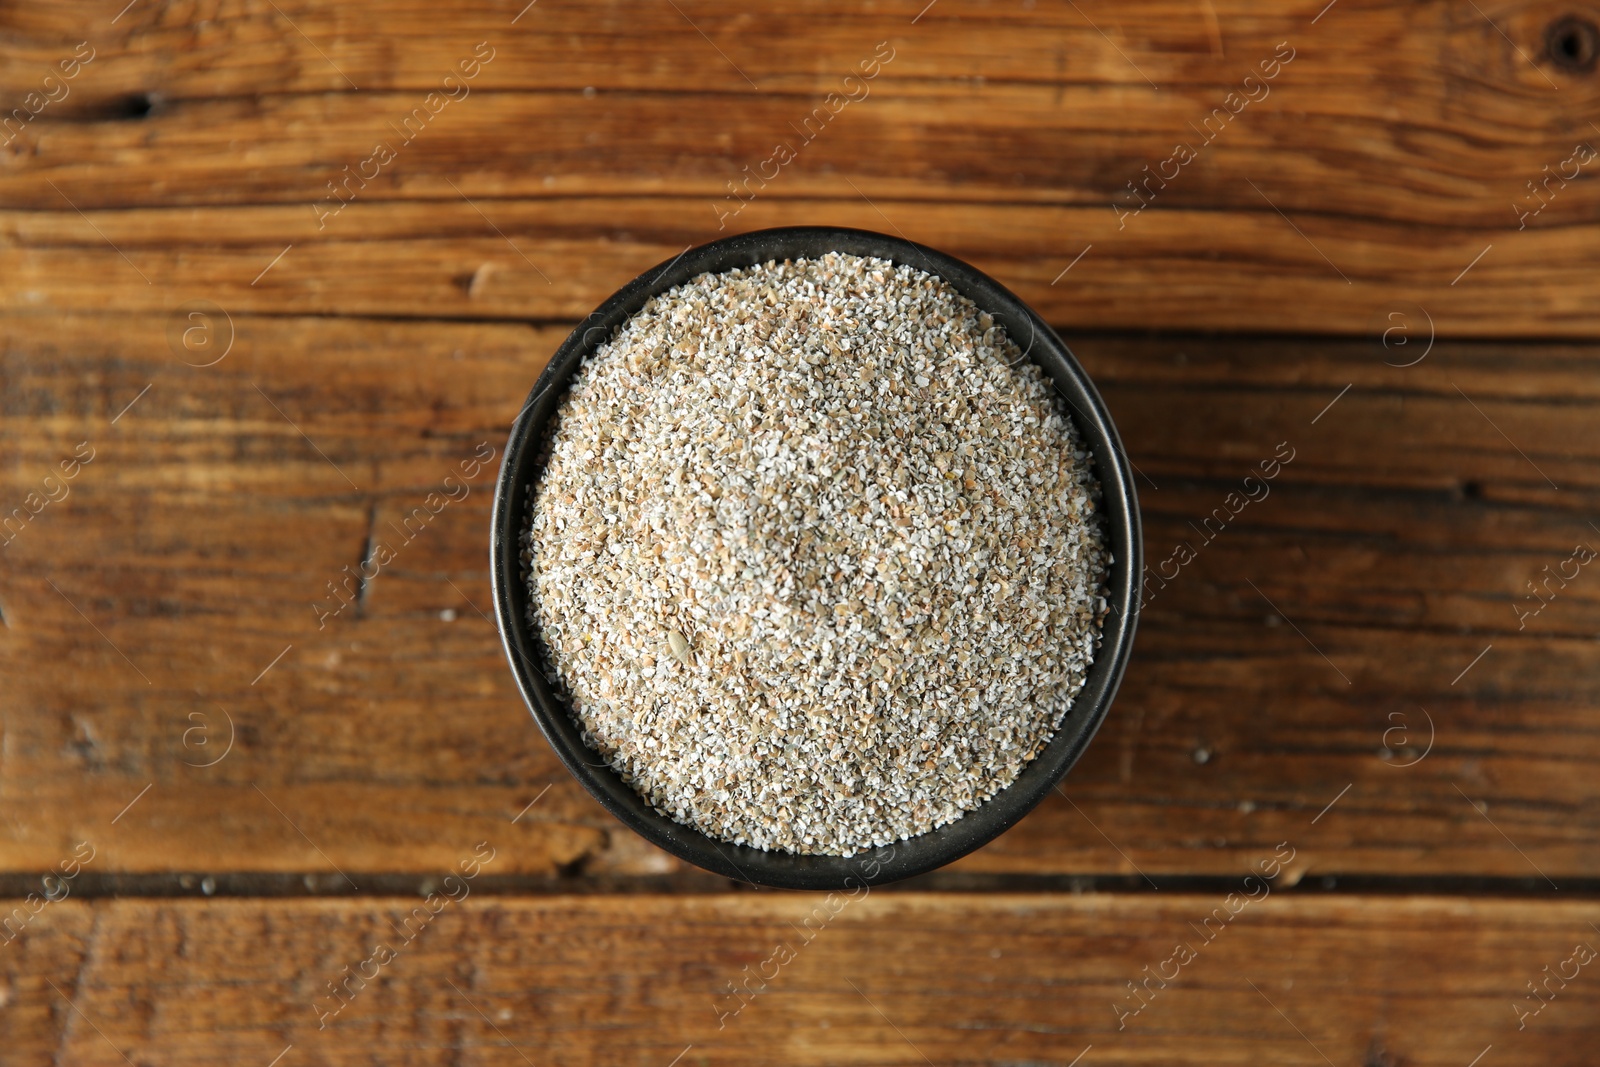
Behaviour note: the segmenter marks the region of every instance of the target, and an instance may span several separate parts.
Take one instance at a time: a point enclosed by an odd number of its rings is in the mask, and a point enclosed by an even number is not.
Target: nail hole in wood
[[[149,93],[133,93],[114,101],[111,108],[112,116],[119,119],[138,120],[147,117],[155,107],[154,97]]]
[[[1600,56],[1600,29],[1590,20],[1577,16],[1565,16],[1552,23],[1546,31],[1546,50],[1549,61],[1557,68],[1568,72],[1585,73],[1593,71]]]

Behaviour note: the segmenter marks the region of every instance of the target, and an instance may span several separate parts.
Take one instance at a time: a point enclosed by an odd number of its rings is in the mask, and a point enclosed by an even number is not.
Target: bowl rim
[[[903,879],[941,867],[993,840],[1037,806],[1075,764],[1103,722],[1126,670],[1137,624],[1143,545],[1137,496],[1127,455],[1100,395],[1068,347],[1032,308],[989,276],[957,258],[908,240],[872,231],[830,226],[793,226],[746,232],[693,247],[641,274],[606,299],[567,336],[539,376],[511,426],[496,485],[491,523],[490,558],[497,627],[519,691],[543,734],[566,768],[611,814],[647,840],[686,861],[731,879],[772,887],[814,890],[849,890]],[[542,654],[531,618],[523,545],[526,517],[547,425],[582,361],[653,297],[704,273],[823,254],[831,250],[909,264],[943,279],[997,320],[1015,342],[1028,335],[1025,356],[1041,366],[1069,407],[1101,487],[1101,510],[1112,560],[1105,589],[1109,607],[1096,656],[1082,688],[1052,738],[1011,784],[946,826],[847,857],[765,851],[716,839],[656,811],[584,742],[566,704],[554,693],[539,665]]]

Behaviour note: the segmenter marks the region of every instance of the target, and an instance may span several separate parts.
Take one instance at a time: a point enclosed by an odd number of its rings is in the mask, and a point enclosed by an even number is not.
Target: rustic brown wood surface
[[[1094,1063],[1581,1064],[1600,1038],[1600,972],[1573,952],[1600,943],[1600,582],[1582,556],[1600,549],[1600,71],[1600,8],[1584,3],[1251,2],[778,4],[499,2],[84,2],[0,3],[0,887],[0,1030],[6,1063],[258,1064],[343,1063]],[[930,243],[985,268],[1057,324],[1103,392],[1137,468],[1152,579],[1131,669],[1104,729],[1059,792],[992,845],[917,883],[852,902],[722,1029],[728,983],[760,968],[824,898],[738,890],[651,847],[613,820],[566,775],[521,707],[489,619],[487,532],[493,477],[520,400],[571,324],[639,272],[717,235],[800,222],[862,226]],[[472,899],[452,905],[321,1032],[328,989],[396,923],[482,840],[497,850]],[[1251,903],[1120,1031],[1115,1004],[1284,842],[1293,850],[1267,900]],[[1247,473],[1292,449],[1265,497],[1229,513]],[[93,850],[63,902],[30,909],[82,843]],[[382,540],[398,557],[343,601],[334,592]],[[768,180],[750,179],[785,141],[798,152]],[[418,531],[417,507],[452,485],[454,498]]]
[[[69,305],[164,310],[197,292],[235,311],[558,319],[580,316],[640,267],[723,232],[805,221],[894,230],[974,259],[1054,319],[1083,327],[1191,327],[1360,333],[1395,300],[1421,301],[1451,335],[1594,336],[1600,321],[1589,284],[1600,261],[1600,197],[1594,190],[1600,8],[1543,1],[1522,4],[1313,2],[1300,9],[1230,0],[1167,0],[1101,9],[941,0],[916,19],[919,3],[727,9],[712,5],[537,3],[451,5],[391,2],[358,8],[308,3],[107,4],[75,2],[0,8],[5,98],[43,105],[0,134],[0,254],[5,306]],[[295,249],[262,280],[251,282],[290,243]],[[780,143],[797,155],[788,165],[769,163]],[[476,75],[444,81],[465,60]]]
[[[1261,888],[1204,896],[867,894],[858,900],[793,894],[513,900],[476,897],[466,884],[431,911],[415,897],[340,901],[112,901],[51,904],[1,960],[8,1002],[2,1015],[9,1064],[148,1064],[304,1064],[567,1064],[605,1067],[764,1063],[918,1065],[929,1063],[1316,1065],[1331,1063],[1461,1067],[1473,1061],[1583,1067],[1593,1063],[1599,905],[1354,896],[1286,899]]]
[[[481,448],[493,449],[562,328],[239,317],[233,351],[213,368],[187,368],[167,352],[161,318],[38,314],[7,319],[4,431],[16,463],[5,498],[19,502],[52,465],[86,439],[95,457],[6,547],[5,659],[13,704],[3,785],[9,795],[47,800],[10,824],[7,868],[40,871],[151,785],[108,842],[101,869],[410,872],[447,864],[456,842],[500,823],[553,783],[504,861],[524,873],[550,874],[581,859],[587,871],[668,873],[679,865],[623,832],[561,769],[522,709],[490,623],[485,540],[493,465],[407,544],[401,522]],[[1600,537],[1590,525],[1600,442],[1592,348],[1442,342],[1416,367],[1386,367],[1380,344],[1082,337],[1072,342],[1105,394],[1140,470],[1152,581],[1133,662],[1113,716],[1068,785],[1037,812],[959,867],[987,873],[1230,873],[1343,795],[1304,859],[1315,874],[1600,878],[1594,778],[1597,586],[1577,578],[1532,616],[1526,584]],[[1295,456],[1258,500],[1206,543],[1195,527],[1285,440]],[[380,540],[398,552],[346,610],[330,591]],[[1162,588],[1161,567],[1184,542],[1199,554]]]

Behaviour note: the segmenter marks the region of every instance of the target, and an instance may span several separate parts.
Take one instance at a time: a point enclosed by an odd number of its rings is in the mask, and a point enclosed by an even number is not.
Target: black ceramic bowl
[[[793,889],[849,889],[908,877],[942,866],[994,839],[1035,807],[1076,762],[1107,713],[1129,658],[1136,621],[1143,547],[1135,490],[1122,444],[1099,395],[1067,347],[1035,312],[994,280],[961,261],[908,241],[868,231],[798,226],[747,233],[694,248],[636,278],[610,297],[574,330],[551,359],[512,427],[496,489],[491,536],[491,568],[498,624],[513,673],[542,732],[573,775],[616,817],[653,843],[698,866],[735,879]],[[847,858],[762,851],[713,839],[654,810],[584,743],[566,705],[543,675],[541,640],[529,617],[530,595],[522,550],[546,427],[579,363],[651,298],[701,274],[777,260],[819,256],[832,250],[909,264],[942,278],[1001,323],[1014,341],[1052,378],[1092,456],[1103,494],[1102,513],[1113,558],[1106,591],[1110,607],[1099,648],[1085,684],[1052,740],[1010,786],[951,824],[913,838]]]

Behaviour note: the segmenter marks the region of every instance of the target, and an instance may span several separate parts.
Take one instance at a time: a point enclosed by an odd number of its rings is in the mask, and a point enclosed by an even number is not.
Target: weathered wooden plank
[[[1587,1065],[1600,1030],[1600,986],[1594,974],[1599,912],[1592,902],[1294,895],[1241,872],[1235,895],[953,896],[873,892],[860,899],[803,894],[514,900],[474,896],[470,880],[438,887],[433,911],[414,897],[332,901],[66,901],[46,906],[0,956],[8,1002],[0,1021],[11,1063],[199,1063],[404,1064],[946,1064],[1397,1064],[1461,1067],[1487,1051],[1496,1064]]]
[[[1379,334],[1384,315],[1399,308],[1426,308],[1440,336],[1593,336],[1598,328],[1589,294],[1600,229],[1589,223],[1528,231],[1498,242],[1478,231],[1303,215],[1293,227],[1274,212],[1176,209],[1155,213],[1119,234],[1115,216],[1104,208],[890,201],[863,187],[870,200],[756,199],[723,231],[709,198],[595,198],[427,203],[354,203],[320,232],[311,206],[164,210],[0,212],[0,268],[11,282],[0,295],[4,309],[109,308],[130,312],[167,311],[192,299],[208,298],[234,314],[257,312],[446,319],[576,320],[623,284],[693,245],[733,232],[783,225],[843,225],[898,233],[967,259],[1017,292],[1051,321],[1075,329],[1162,328]]]
[[[1444,335],[1593,336],[1600,325],[1590,297],[1600,200],[1582,174],[1593,152],[1596,75],[1561,63],[1546,39],[1567,8],[1344,3],[1322,16],[1232,0],[1208,7],[1168,0],[1134,8],[1024,9],[945,0],[929,11],[783,6],[731,13],[716,6],[537,5],[512,27],[515,4],[484,5],[444,31],[426,4],[388,5],[378,33],[366,16],[319,4],[252,3],[134,7],[115,23],[94,4],[5,13],[0,101],[27,105],[0,141],[0,265],[8,306],[168,308],[201,292],[233,311],[555,319],[582,316],[621,281],[689,244],[764,225],[840,223],[900,232],[973,258],[1058,321],[1079,326],[1360,332],[1397,301],[1426,305]],[[450,103],[426,94],[482,41],[495,55]],[[89,37],[95,57],[48,102],[42,80]],[[825,104],[853,67],[879,63],[854,104]],[[401,123],[421,105],[428,121],[410,135]],[[771,164],[778,142],[792,142],[793,162]],[[379,139],[395,158],[371,163]]]
[[[64,604],[51,609],[31,583],[11,592],[10,673],[32,662],[76,662],[75,677],[47,686],[24,679],[9,696],[7,796],[14,798],[3,847],[8,870],[41,870],[77,835],[108,826],[131,803],[103,860],[108,870],[406,871],[438,864],[443,841],[508,822],[550,784],[552,790],[518,825],[514,871],[540,874],[583,860],[590,873],[605,874],[612,864],[657,873],[677,869],[666,859],[640,860],[636,841],[573,785],[539,741],[507,680],[489,624],[466,615],[449,624],[419,614],[343,622],[325,637],[304,621],[280,620],[278,634],[236,633],[214,614],[165,624],[114,617],[81,596],[79,604],[152,681],[149,687]],[[1586,641],[1499,642],[1458,696],[1449,683],[1483,647],[1461,640],[1309,626],[1326,653],[1360,684],[1349,687],[1289,630],[1199,619],[1215,646],[1198,646],[1185,627],[1152,623],[1115,715],[1066,789],[1078,807],[1054,797],[1008,835],[963,864],[986,873],[1212,873],[1231,870],[1251,851],[1301,827],[1337,800],[1308,856],[1315,874],[1478,874],[1532,879],[1594,876],[1593,725],[1593,653]],[[219,758],[228,735],[226,712],[238,731],[233,753],[212,769],[186,767]],[[257,687],[250,680],[290,644],[294,648]]]
[[[161,316],[36,311],[0,319],[3,431],[37,463],[67,456],[86,433],[106,442],[128,436],[151,462],[123,471],[144,489],[196,494],[247,487],[255,494],[304,494],[313,466],[320,468],[314,487],[329,495],[355,491],[294,429],[299,424],[359,483],[383,491],[434,489],[456,459],[470,458],[485,437],[498,449],[510,417],[570,325],[357,321],[200,312],[206,319],[189,319],[184,304]],[[1583,344],[1437,343],[1417,365],[1398,369],[1383,360],[1414,357],[1404,350],[1384,351],[1376,332],[1360,343],[1303,338],[1122,337],[1065,332],[1115,411],[1129,451],[1142,470],[1181,488],[1217,479],[1239,481],[1286,442],[1296,456],[1284,469],[1313,484],[1421,491],[1441,504],[1522,503],[1585,513],[1600,451],[1592,416],[1600,391],[1592,371],[1596,350]],[[213,359],[217,348],[184,349],[182,330],[232,346],[213,367],[187,365]],[[1483,517],[1508,529],[1524,513],[1500,508]],[[1141,480],[1146,502],[1162,511],[1160,481]],[[303,462],[291,479],[280,465]]]
[[[565,327],[236,317],[236,346],[216,365],[197,369],[175,359],[162,317],[29,314],[0,321],[0,518],[10,516],[84,440],[95,458],[0,550],[0,660],[4,665],[0,867],[40,872],[83,835],[104,832],[126,804],[99,861],[107,871],[403,872],[444,865],[454,841],[509,826],[508,872],[659,875],[679,868],[626,832],[570,782],[521,710],[490,622],[485,538],[493,460],[464,479],[462,464],[503,447],[504,428]],[[1060,796],[959,868],[981,874],[1223,873],[1305,827],[1338,796],[1304,853],[1308,873],[1543,878],[1596,877],[1595,707],[1600,705],[1594,643],[1600,594],[1585,568],[1570,582],[1551,581],[1580,542],[1594,547],[1595,350],[1580,345],[1441,344],[1409,369],[1376,343],[1086,336],[1072,342],[1105,393],[1138,465],[1152,569],[1189,543],[1196,557],[1152,585],[1133,665],[1110,721]],[[1260,498],[1218,530],[1214,512],[1287,439],[1296,452]],[[397,558],[363,583],[357,567],[385,539]],[[428,494],[456,494],[422,522]],[[553,782],[550,792],[514,826],[509,820]]]
[[[5,44],[16,58],[2,84],[8,98],[24,98],[87,37],[94,56],[17,135],[30,148],[48,130],[50,151],[22,152],[18,179],[55,170],[93,147],[78,120],[88,118],[125,163],[226,121],[236,143],[263,146],[242,160],[211,138],[185,168],[233,167],[267,199],[294,199],[295,182],[270,182],[273,173],[301,178],[308,163],[334,172],[435,91],[452,93],[416,145],[436,167],[477,128],[498,126],[498,138],[473,145],[471,155],[487,163],[500,154],[567,162],[497,175],[505,187],[550,193],[545,177],[569,171],[611,182],[648,180],[653,190],[687,182],[712,195],[762,158],[832,92],[855,96],[803,150],[855,162],[854,175],[947,186],[964,199],[1079,197],[1102,203],[1172,155],[1174,140],[1193,141],[1204,154],[1196,170],[1140,190],[1151,200],[1229,194],[1262,210],[1236,172],[1244,154],[1257,155],[1257,181],[1292,166],[1299,200],[1365,217],[1384,199],[1406,200],[1424,218],[1466,220],[1465,193],[1509,181],[1518,195],[1590,133],[1575,116],[1600,93],[1591,73],[1565,68],[1551,56],[1545,34],[1567,10],[1541,6],[1481,11],[1469,4],[1344,6],[1313,25],[1315,12],[1230,0],[1215,5],[1218,35],[1207,40],[1206,13],[1177,0],[1121,8],[1035,9],[945,0],[913,24],[914,8],[784,4],[732,14],[718,4],[640,9],[627,4],[550,4],[547,0],[511,30],[507,13],[484,4],[443,33],[427,4],[388,4],[380,34],[363,16],[326,5],[243,4],[198,18],[192,9],[144,4],[114,28],[95,26],[98,5],[61,5],[46,13],[8,14],[19,30]],[[174,173],[160,192],[220,202],[227,190]],[[156,108],[133,121],[108,118],[130,94],[151,94]],[[140,189],[141,176],[123,168],[94,175],[92,187]],[[1331,160],[1382,180],[1353,187],[1329,171]],[[478,73],[440,84],[464,59]],[[1534,147],[1562,154],[1525,166]],[[540,137],[505,137],[507,127],[539,130]],[[393,197],[399,190],[383,184],[368,195]],[[837,175],[825,187],[849,194]],[[1013,150],[993,151],[997,135]]]
[[[866,188],[872,200],[755,200],[723,231],[710,198],[606,198],[352,205],[323,231],[310,207],[108,211],[86,218],[69,210],[0,215],[0,269],[16,281],[0,297],[7,308],[166,310],[202,295],[235,314],[373,315],[377,317],[577,320],[635,276],[712,237],[772,226],[851,226],[903,235],[969,260],[1020,295],[1052,322],[1076,328],[1184,328],[1364,334],[1391,309],[1426,306],[1441,336],[1592,336],[1598,328],[1585,286],[1597,267],[1594,223],[1534,230],[1497,243],[1468,231],[1301,216],[1303,239],[1274,212],[1167,210],[1119,233],[1114,213],[1089,206],[965,205],[889,200]]]
[[[780,3],[736,10],[712,3],[684,2],[677,9],[543,0],[532,10],[511,0],[493,0],[454,12],[448,27],[423,0],[386,2],[380,36],[364,14],[320,3],[245,2],[198,11],[176,5],[142,4],[118,19],[94,0],[65,0],[57,5],[4,12],[5,52],[14,64],[0,84],[20,96],[58,63],[61,43],[93,39],[93,96],[158,89],[163,100],[258,94],[432,90],[480,38],[505,48],[510,61],[486,67],[482,83],[501,89],[614,89],[679,91],[688,86],[744,95],[826,92],[886,35],[894,39],[897,53],[885,71],[913,85],[966,84],[982,73],[983,81],[1070,86],[1088,83],[1149,88],[1140,69],[1164,86],[1188,88],[1221,83],[1226,61],[1271,54],[1286,28],[1303,31],[1318,10],[1235,0],[1214,3],[1218,34],[1211,35],[1206,12],[1172,0],[1119,9],[1091,2],[1073,10],[945,0],[926,12],[910,4]],[[1440,38],[1457,34],[1469,45],[1495,34],[1453,10],[1373,3],[1350,6],[1336,33],[1319,39],[1327,52],[1349,58],[1381,46],[1412,61],[1392,74],[1405,85],[1428,85],[1456,57],[1439,53]],[[1518,44],[1538,56],[1546,11],[1495,11]],[[1520,72],[1532,85],[1545,86],[1532,69]],[[1110,42],[1095,26],[1117,34]],[[740,68],[760,83],[741,80]]]
[[[715,226],[713,204],[737,216],[743,199],[859,198],[858,188],[887,200],[1094,206],[1123,234],[1139,232],[1163,209],[1227,208],[1277,219],[1273,206],[1375,222],[1518,230],[1520,201],[1534,229],[1595,221],[1597,201],[1578,178],[1593,158],[1574,150],[1596,134],[1561,110],[1573,102],[1552,92],[1500,101],[1524,121],[1512,128],[1478,125],[1435,86],[1409,93],[1405,82],[1372,83],[1351,112],[1330,102],[1329,85],[1340,77],[1370,78],[1387,53],[1367,55],[1365,70],[1305,72],[1317,55],[1310,48],[1270,83],[1271,95],[1234,117],[1221,102],[1262,61],[1295,51],[1265,42],[1218,70],[1217,84],[1160,92],[1148,88],[991,82],[923,85],[898,77],[898,58],[915,47],[903,42],[867,96],[835,113],[823,106],[830,89],[734,98],[692,85],[647,93],[478,89],[431,114],[425,90],[174,101],[138,120],[40,118],[0,133],[10,164],[0,178],[12,206],[60,210],[63,193],[84,209],[256,204],[324,205],[421,199],[459,203],[461,192],[486,199],[674,195],[700,197],[698,213]],[[1419,110],[1444,128],[1431,139],[1413,135]],[[1594,87],[1580,84],[1578,107],[1595,105]],[[1180,144],[1194,154],[1179,168],[1173,154]],[[1353,155],[1330,167],[1331,153],[1349,147]],[[875,55],[871,38],[861,42],[859,60]]]

